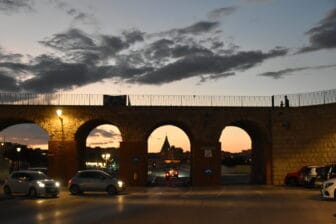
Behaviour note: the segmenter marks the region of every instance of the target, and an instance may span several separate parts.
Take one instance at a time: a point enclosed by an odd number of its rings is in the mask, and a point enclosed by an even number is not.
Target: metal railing
[[[0,93],[0,105],[77,105],[100,106],[106,105],[127,106],[197,106],[220,107],[280,107],[281,105],[285,106],[285,95],[288,98],[290,107],[295,107],[325,104],[336,103],[336,89],[330,90],[306,93],[268,96],[211,96],[189,95],[180,96],[176,95],[126,95],[118,96],[95,94],[44,94],[22,93]]]

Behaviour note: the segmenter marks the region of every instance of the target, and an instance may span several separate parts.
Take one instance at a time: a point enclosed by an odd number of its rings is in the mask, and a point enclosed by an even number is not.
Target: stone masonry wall
[[[280,185],[284,183],[285,175],[289,172],[293,172],[305,165],[322,165],[334,162],[336,162],[336,104],[331,105],[325,105],[295,108],[280,108],[274,111],[272,118],[272,137],[273,147],[272,151],[273,163],[273,184]]]

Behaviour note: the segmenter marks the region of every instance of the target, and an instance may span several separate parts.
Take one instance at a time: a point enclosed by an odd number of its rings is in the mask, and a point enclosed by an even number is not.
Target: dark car
[[[125,190],[125,183],[122,181],[101,170],[81,170],[76,173],[68,182],[68,188],[71,194],[75,195],[78,194],[82,194],[86,191],[104,191],[109,194],[113,195]]]

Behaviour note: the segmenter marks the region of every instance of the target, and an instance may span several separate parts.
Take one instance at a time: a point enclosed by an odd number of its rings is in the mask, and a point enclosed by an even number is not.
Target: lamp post
[[[56,112],[57,115],[61,123],[62,138],[62,142],[64,139],[64,130],[63,119],[62,114],[63,116],[63,111],[61,109],[57,109]]]
[[[18,167],[18,170],[20,170],[20,157],[21,147],[17,147],[16,150],[18,154],[18,165],[17,163]]]
[[[109,160],[111,155],[109,154],[111,153],[104,153],[101,155],[105,162],[105,168],[107,168],[107,166],[108,160]]]

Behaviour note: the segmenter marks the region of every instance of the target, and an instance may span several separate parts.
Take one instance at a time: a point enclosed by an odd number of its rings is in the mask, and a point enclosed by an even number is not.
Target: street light
[[[18,165],[17,163],[18,167],[18,170],[20,170],[20,157],[21,147],[17,147],[16,150],[18,154]]]
[[[61,109],[57,109],[56,112],[57,115],[61,121],[63,120],[62,115],[63,115],[63,111]]]
[[[105,161],[105,168],[107,168],[107,163],[110,158],[111,154],[109,153],[104,153],[101,155],[102,157]]]

